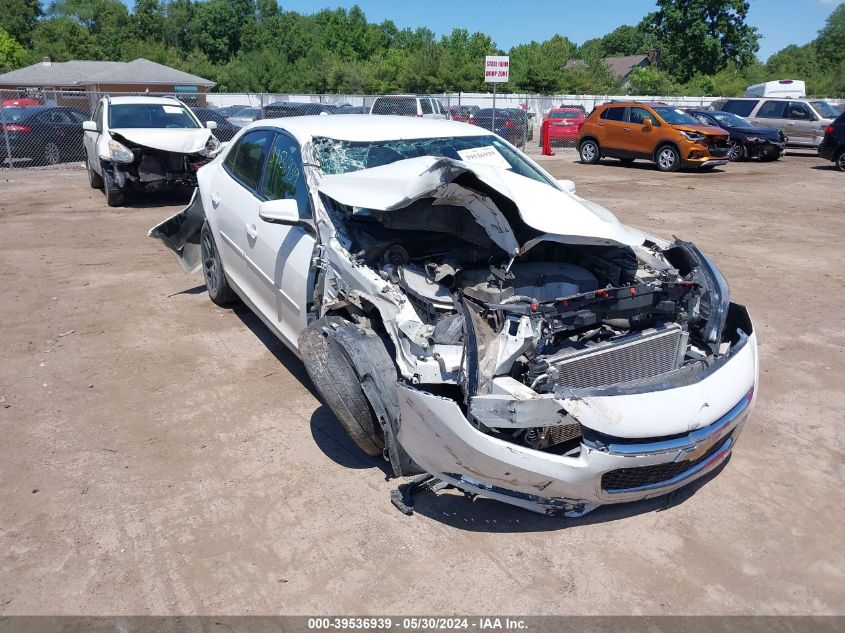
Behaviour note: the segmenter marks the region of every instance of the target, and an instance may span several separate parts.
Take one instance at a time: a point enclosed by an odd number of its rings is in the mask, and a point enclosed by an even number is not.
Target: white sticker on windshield
[[[179,106],[163,105],[163,109],[165,113],[172,114],[181,114],[183,109]]]
[[[484,146],[477,148],[461,150],[457,152],[464,163],[479,164],[484,164],[503,169],[511,169],[510,165],[501,154],[494,146]]]

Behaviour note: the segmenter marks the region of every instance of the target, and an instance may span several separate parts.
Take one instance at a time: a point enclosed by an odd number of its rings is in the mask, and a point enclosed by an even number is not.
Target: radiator
[[[576,389],[595,388],[655,377],[678,368],[683,360],[688,336],[678,324],[669,324],[660,328],[615,338],[585,349],[560,352],[545,359],[549,365],[548,373],[557,385]]]

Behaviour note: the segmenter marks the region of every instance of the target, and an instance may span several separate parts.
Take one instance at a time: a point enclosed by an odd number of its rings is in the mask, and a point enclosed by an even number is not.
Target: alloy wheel
[[[581,149],[581,156],[584,161],[587,162],[594,160],[596,153],[596,148],[594,144],[588,142],[583,145]]]
[[[60,149],[54,142],[48,142],[44,148],[44,162],[49,165],[54,165],[61,162],[61,154]]]
[[[658,160],[660,167],[666,170],[670,170],[675,164],[676,160],[676,156],[674,150],[666,148],[660,152]]]
[[[729,149],[728,154],[728,159],[733,162],[741,160],[743,153],[743,149],[741,144],[737,142],[732,142]]]
[[[210,231],[202,235],[201,248],[201,252],[203,264],[203,271],[207,287],[210,293],[216,292],[218,288],[218,267],[216,250],[211,238]]]

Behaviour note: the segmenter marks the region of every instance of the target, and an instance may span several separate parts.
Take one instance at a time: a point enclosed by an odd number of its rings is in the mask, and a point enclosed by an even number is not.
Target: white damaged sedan
[[[729,455],[754,404],[758,370],[757,341],[746,308],[730,301],[727,284],[715,264],[690,242],[662,240],[623,225],[607,210],[576,195],[571,181],[558,181],[508,143],[478,127],[449,121],[351,115],[262,120],[247,126],[219,156],[198,171],[198,187],[188,208],[149,231],[177,253],[186,272],[203,271],[211,300],[222,305],[241,298],[303,361],[317,391],[358,447],[389,462],[396,477],[416,477],[399,488],[392,502],[409,513],[414,492],[444,485],[548,514],[582,515],[597,506],[664,495],[716,469]]]

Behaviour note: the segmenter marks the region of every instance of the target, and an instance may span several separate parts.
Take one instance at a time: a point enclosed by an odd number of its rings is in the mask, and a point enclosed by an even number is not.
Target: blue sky
[[[393,20],[400,28],[427,26],[439,36],[456,27],[482,31],[492,36],[499,47],[506,50],[516,44],[533,40],[543,41],[558,32],[579,44],[588,39],[601,36],[623,24],[635,24],[654,9],[655,2],[647,0],[486,0],[280,0],[280,5],[286,10],[312,13],[324,7],[350,7],[358,3],[371,21]],[[759,57],[764,60],[788,44],[804,44],[814,39],[830,13],[842,0],[751,0],[749,22],[759,29],[761,36]]]

